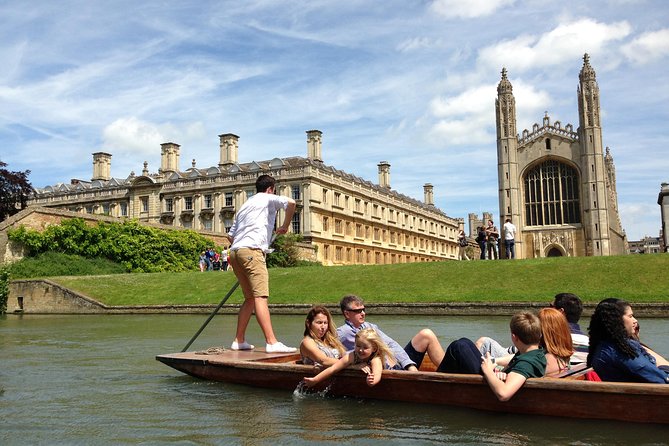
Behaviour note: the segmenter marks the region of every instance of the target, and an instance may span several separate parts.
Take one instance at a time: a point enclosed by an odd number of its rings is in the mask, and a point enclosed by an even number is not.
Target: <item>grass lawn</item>
[[[452,261],[371,266],[311,267],[280,269],[270,269],[270,303],[337,303],[344,294],[357,294],[370,303],[414,302],[418,303],[447,302],[488,302],[503,301],[526,302],[549,302],[557,292],[574,292],[586,302],[597,302],[605,297],[618,297],[634,302],[669,302],[669,254],[653,254],[604,257],[552,258],[506,261],[478,261],[462,262]],[[52,280],[110,305],[218,304],[237,280],[232,272],[202,272],[131,274],[55,277]],[[227,303],[238,303],[243,299],[239,288]]]

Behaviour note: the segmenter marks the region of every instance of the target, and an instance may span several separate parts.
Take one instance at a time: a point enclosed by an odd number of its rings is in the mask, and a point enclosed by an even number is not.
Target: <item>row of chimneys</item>
[[[220,160],[218,166],[222,168],[238,163],[238,149],[239,135],[228,133],[219,135]],[[171,142],[161,144],[161,164],[160,173],[179,172],[180,145]],[[111,179],[111,154],[103,152],[95,152],[93,156],[93,181],[98,180],[106,181]],[[322,132],[318,130],[308,130],[307,135],[307,158],[322,163]],[[379,186],[390,189],[390,164],[386,161],[381,161],[378,165]],[[430,205],[434,205],[433,192],[433,186],[429,183],[424,185],[424,203]],[[148,175],[147,165],[145,161],[143,174]]]

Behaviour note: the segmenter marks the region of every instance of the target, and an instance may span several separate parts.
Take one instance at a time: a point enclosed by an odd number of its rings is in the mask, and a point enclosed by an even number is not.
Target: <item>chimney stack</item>
[[[322,162],[322,132],[318,130],[310,130],[306,132],[307,134],[307,158],[314,161]]]
[[[181,145],[170,142],[161,144],[161,166],[160,170],[162,173],[171,172],[178,172],[179,168],[180,146]]]
[[[92,181],[99,180],[107,181],[111,179],[111,159],[112,155],[108,153],[102,152],[93,153],[93,172]]]
[[[225,167],[234,164],[238,163],[238,146],[239,136],[229,133],[220,135],[219,134],[220,144],[219,142],[220,152],[220,158],[219,167]]]
[[[434,202],[433,185],[429,183],[425,183],[423,187],[424,187],[424,202],[429,206],[434,206]]]
[[[390,164],[386,161],[381,161],[378,165],[379,186],[390,189]]]

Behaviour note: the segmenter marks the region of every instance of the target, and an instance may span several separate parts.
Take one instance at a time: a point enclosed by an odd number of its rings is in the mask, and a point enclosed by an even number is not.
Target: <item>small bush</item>
[[[300,261],[298,248],[296,244],[302,240],[302,236],[299,234],[288,233],[290,234],[278,235],[272,245],[274,252],[268,254],[266,259],[268,267],[296,267]]]

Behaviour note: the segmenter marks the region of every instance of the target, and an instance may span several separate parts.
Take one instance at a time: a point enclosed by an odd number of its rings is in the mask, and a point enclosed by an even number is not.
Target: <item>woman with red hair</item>
[[[545,377],[555,377],[559,375],[570,368],[570,358],[574,351],[571,334],[568,323],[564,314],[560,311],[554,308],[545,308],[540,310],[538,314],[541,324],[542,337],[541,344],[545,352],[547,363]]]

